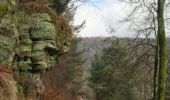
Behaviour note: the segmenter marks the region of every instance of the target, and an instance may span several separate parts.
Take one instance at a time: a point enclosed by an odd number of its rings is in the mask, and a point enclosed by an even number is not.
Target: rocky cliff
[[[0,79],[0,88],[3,90],[0,90],[0,98],[4,100],[13,100],[32,99],[39,100],[40,94],[44,93],[44,87],[41,79],[42,73],[50,69],[56,63],[58,58],[64,53],[68,50],[68,47],[72,38],[72,27],[69,23],[69,21],[56,10],[56,6],[55,8],[48,5],[51,4],[55,5],[55,3],[51,1],[47,0],[1,0],[0,3]],[[66,7],[68,3],[63,6]],[[19,96],[21,93],[23,97]],[[63,10],[66,8],[62,8]]]

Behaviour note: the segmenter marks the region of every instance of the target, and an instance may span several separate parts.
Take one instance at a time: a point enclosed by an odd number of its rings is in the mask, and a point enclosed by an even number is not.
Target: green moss
[[[0,21],[2,17],[3,18],[4,15],[7,14],[8,10],[8,6],[10,6],[5,2],[0,2]]]

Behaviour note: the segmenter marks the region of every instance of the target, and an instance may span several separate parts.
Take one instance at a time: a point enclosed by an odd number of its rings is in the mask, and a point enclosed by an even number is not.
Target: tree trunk
[[[164,16],[164,8],[165,0],[158,0],[158,9],[157,13],[158,17],[158,35],[159,45],[158,43],[159,49],[159,61],[160,59],[159,68],[159,76],[158,83],[159,81],[158,90],[158,100],[165,100],[165,90],[166,76],[167,66],[166,61],[167,63],[166,50],[166,40],[165,31]]]
[[[159,50],[158,41],[159,41],[157,37],[157,44],[155,54],[155,58],[154,71],[154,79],[153,83],[154,89],[153,100],[157,100],[157,99],[158,95],[157,97],[158,85],[158,80],[159,66]]]

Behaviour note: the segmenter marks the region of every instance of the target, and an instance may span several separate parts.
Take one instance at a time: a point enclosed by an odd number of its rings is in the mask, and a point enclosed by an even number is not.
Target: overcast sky
[[[127,11],[128,11],[128,7],[123,3],[118,1],[119,0],[92,0],[93,2],[81,5],[77,11],[77,13],[75,16],[75,24],[80,24],[83,20],[87,20],[86,21],[85,29],[84,27],[79,34],[77,34],[78,36],[85,37],[102,36],[109,36],[114,35],[124,37],[131,35],[131,32],[127,32],[127,31],[125,28],[118,24],[118,20],[124,17],[125,16]],[[109,31],[111,27],[115,27],[116,30],[115,31],[113,34],[110,34]]]
[[[76,34],[77,36],[86,37],[104,36],[106,37],[112,35],[120,37],[133,37],[137,36],[133,32],[129,30],[127,25],[122,26],[118,21],[126,17],[129,11],[130,12],[131,10],[129,6],[119,0],[90,0],[93,2],[89,3],[83,4],[79,7],[75,16],[75,25],[80,24],[85,20],[86,20],[85,28],[82,29],[80,33]],[[114,27],[115,29],[115,31],[111,34],[109,34],[110,27]]]

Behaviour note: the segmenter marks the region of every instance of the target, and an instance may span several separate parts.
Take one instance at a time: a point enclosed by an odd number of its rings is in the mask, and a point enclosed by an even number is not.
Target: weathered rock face
[[[38,72],[42,72],[50,68],[55,61],[55,56],[58,54],[55,52],[58,52],[55,41],[55,28],[53,24],[49,22],[51,21],[51,19],[49,15],[46,13],[36,13],[28,14],[23,12],[19,15],[21,15],[21,29],[19,33],[19,38],[20,44],[18,52],[18,54],[17,54],[19,58],[17,58],[18,64],[19,69],[23,71]]]
[[[47,6],[50,2],[47,0],[20,0],[16,2],[15,0],[1,0],[0,3],[0,66],[2,66],[2,69],[9,69],[15,72],[9,74],[11,78],[10,80],[6,79],[6,77],[2,75],[2,78],[0,80],[0,87],[5,89],[4,85],[8,88],[7,92],[13,94],[9,100],[15,100],[15,98],[21,100],[21,98],[17,98],[17,95],[20,89],[25,95],[29,99],[33,99],[38,100],[37,95],[43,93],[44,88],[43,84],[41,80],[41,74],[52,67],[56,61],[57,58],[64,52],[66,52],[69,46],[69,42],[72,37],[72,31],[70,26],[67,20],[56,12],[53,8]],[[0,93],[0,95],[5,97],[9,95],[4,95]],[[11,83],[6,81],[11,81],[9,80],[13,81]],[[17,90],[14,93],[13,90]],[[5,99],[2,98],[2,100],[7,100]]]
[[[17,100],[17,88],[16,83],[19,82],[23,87],[24,90],[25,88],[25,84],[30,86],[33,89],[28,89],[25,91],[29,92],[31,92],[26,94],[30,95],[30,93],[34,93],[35,97],[32,98],[34,99],[38,99],[36,94],[40,94],[44,91],[44,87],[41,80],[41,73],[49,69],[53,66],[55,62],[59,52],[56,45],[55,38],[55,28],[53,24],[51,22],[51,17],[46,13],[35,13],[19,12],[17,17],[18,21],[19,22],[15,23],[14,18],[12,14],[9,14],[3,17],[0,23],[0,64],[4,67],[1,69],[5,69],[5,67],[9,67],[9,69],[13,69],[15,70],[17,74],[15,75],[16,79],[15,81],[11,72],[10,76],[11,78],[10,80],[5,77],[1,77],[2,82],[2,88],[8,88],[7,93],[8,91],[10,95],[11,94],[9,99],[1,99],[4,100]],[[24,82],[21,82],[22,77],[23,78],[25,78]],[[2,97],[4,96],[2,92]],[[35,94],[33,91],[35,90]]]
[[[15,24],[12,23],[12,15],[7,15],[1,20],[0,27],[0,64],[7,65],[9,66],[12,65],[13,60],[15,52],[14,47],[15,49],[15,44],[17,40],[17,35],[18,33],[16,29]]]
[[[44,89],[44,87],[41,80],[41,73],[52,67],[55,62],[55,58],[57,55],[58,50],[57,49],[55,41],[55,28],[53,24],[51,23],[51,19],[49,15],[46,13],[34,13],[28,14],[24,12],[23,12],[19,15],[21,15],[21,29],[19,33],[19,42],[20,40],[19,46],[20,44],[17,56],[17,66],[22,73],[23,74],[28,71],[28,72],[33,75],[29,75],[30,80],[25,80],[28,84],[32,85],[31,88],[35,87],[33,88],[35,89],[29,89],[27,90],[31,90],[27,95],[34,95],[30,93],[34,93],[32,90],[33,90],[39,94],[43,93]],[[37,97],[35,96],[34,96],[35,98]]]
[[[16,45],[18,31],[16,29],[15,24],[12,22],[13,16],[9,14],[5,16],[4,17],[0,23],[0,99],[3,100],[17,100],[18,89],[17,88],[17,84],[13,77],[12,73],[8,70],[11,70],[13,67],[13,63],[15,52],[15,43]]]

